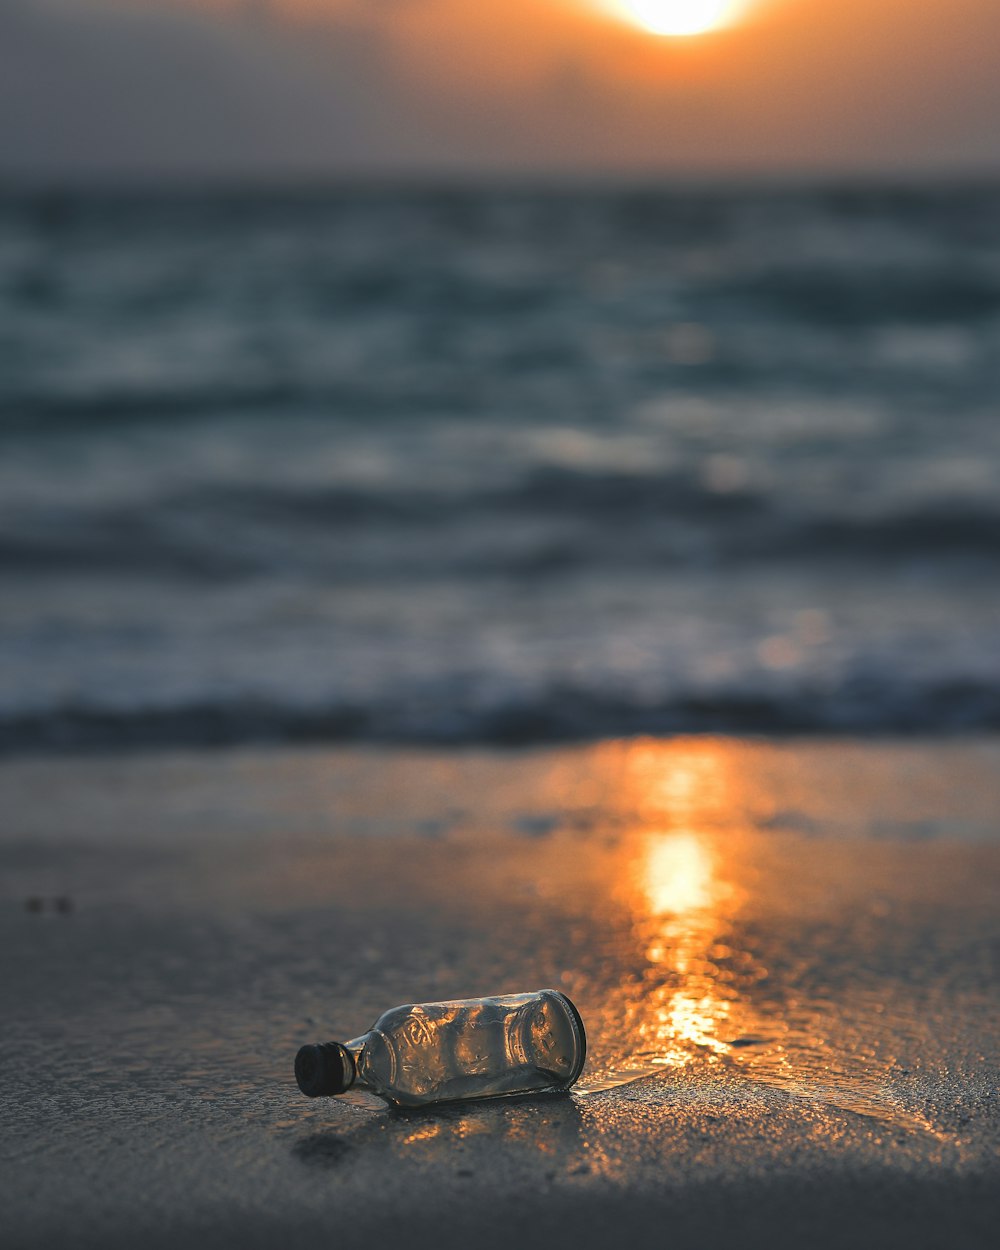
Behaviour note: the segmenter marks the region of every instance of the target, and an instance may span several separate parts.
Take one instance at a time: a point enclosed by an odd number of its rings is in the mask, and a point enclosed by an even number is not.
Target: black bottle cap
[[[337,1095],[343,1093],[354,1083],[355,1069],[352,1055],[337,1041],[303,1046],[297,1053],[295,1061],[295,1077],[301,1092],[310,1097]]]

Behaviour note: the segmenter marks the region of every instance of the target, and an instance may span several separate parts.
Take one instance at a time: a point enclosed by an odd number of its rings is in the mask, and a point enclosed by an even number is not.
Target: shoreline
[[[751,703],[744,714],[727,715],[707,706],[704,714],[652,716],[652,725],[626,716],[624,724],[590,725],[578,731],[537,718],[529,707],[510,718],[446,732],[365,728],[363,714],[347,710],[289,720],[257,708],[216,708],[209,711],[187,710],[135,717],[89,712],[52,725],[50,715],[18,717],[0,725],[0,765],[22,759],[65,759],[253,751],[349,751],[363,750],[468,753],[587,748],[606,742],[721,740],[764,744],[839,743],[887,744],[988,741],[1000,737],[1000,714],[980,710],[973,718],[915,720],[904,712],[870,724],[859,721],[840,725],[828,715],[810,719],[799,714],[785,715],[777,703],[772,717],[762,716],[760,706]]]

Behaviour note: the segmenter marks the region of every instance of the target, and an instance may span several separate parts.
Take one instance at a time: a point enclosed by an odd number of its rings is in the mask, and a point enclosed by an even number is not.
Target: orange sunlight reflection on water
[[[641,1051],[653,1051],[660,1062],[679,1067],[690,1061],[692,1046],[723,1054],[729,1048],[717,1035],[730,1013],[730,1003],[722,996],[712,957],[723,918],[724,904],[733,897],[732,890],[719,879],[712,847],[705,837],[690,831],[648,836],[637,865],[640,875],[638,888],[647,905],[635,923],[648,965],[649,998],[638,1031]]]
[[[628,937],[632,950],[622,952],[622,963],[631,969],[614,1006],[622,1036],[630,1040],[630,1053],[602,1084],[609,1084],[667,1067],[680,1068],[695,1062],[715,1061],[730,1052],[730,1042],[750,1030],[750,1010],[741,990],[765,974],[748,951],[741,949],[734,925],[747,892],[733,855],[741,843],[737,796],[741,788],[733,758],[707,742],[667,753],[657,743],[635,752],[627,771],[629,794],[622,805],[639,813],[640,825],[621,845],[614,892],[632,920]]]

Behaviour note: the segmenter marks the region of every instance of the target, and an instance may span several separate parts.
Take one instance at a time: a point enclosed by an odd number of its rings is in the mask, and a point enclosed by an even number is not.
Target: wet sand
[[[261,751],[10,762],[0,766],[0,985],[4,1007],[0,1157],[4,1246],[447,1245],[612,1245],[623,1239],[677,1246],[993,1246],[1000,1209],[998,918],[1000,899],[1000,742],[750,744],[704,739],[523,752]],[[569,1096],[504,1100],[403,1115],[367,1099],[305,1101],[290,1076],[293,1054],[301,1042],[357,1035],[384,1007],[405,1002],[543,987],[568,991],[588,1021],[591,1053],[580,1089]]]

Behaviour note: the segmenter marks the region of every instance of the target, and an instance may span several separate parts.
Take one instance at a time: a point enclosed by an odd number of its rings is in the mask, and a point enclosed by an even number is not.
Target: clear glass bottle
[[[366,1034],[345,1043],[331,1042],[302,1046],[295,1060],[295,1076],[301,1091],[311,1097],[342,1094],[354,1086],[367,1089],[400,1106],[415,1107],[433,1103],[569,1088],[580,1075],[586,1056],[586,1031],[576,1006],[561,992],[548,990],[479,999],[397,1006],[383,1013]]]

